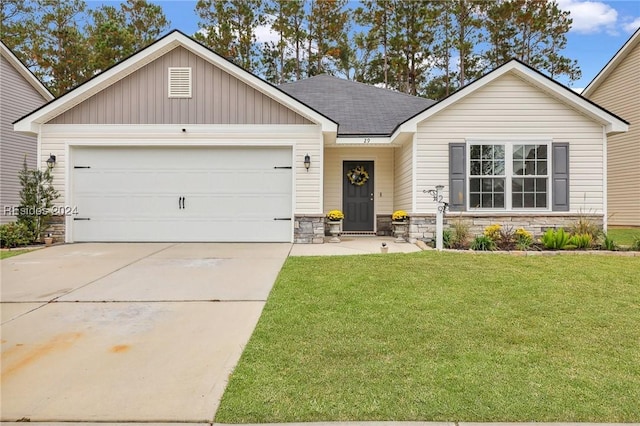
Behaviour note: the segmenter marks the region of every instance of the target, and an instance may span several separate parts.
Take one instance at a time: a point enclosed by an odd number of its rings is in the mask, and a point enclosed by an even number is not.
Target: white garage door
[[[73,241],[147,241],[276,242],[290,242],[292,233],[292,163],[291,147],[266,148],[95,148],[81,147],[72,150],[72,183],[73,201],[78,213],[73,219]]]

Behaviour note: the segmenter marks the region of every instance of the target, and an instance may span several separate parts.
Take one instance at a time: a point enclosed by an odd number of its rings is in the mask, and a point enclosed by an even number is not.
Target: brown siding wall
[[[0,160],[1,164],[0,171],[0,204],[2,209],[0,213],[0,224],[15,220],[15,216],[5,215],[5,207],[17,206],[19,199],[20,185],[17,175],[22,166],[26,154],[28,168],[36,168],[37,142],[36,137],[19,134],[13,131],[13,122],[28,113],[42,105],[45,101],[32,85],[13,67],[5,57],[0,55]]]
[[[608,212],[610,225],[629,226],[640,226],[640,174],[638,170],[640,163],[640,44],[637,44],[624,60],[611,73],[590,96],[591,100],[626,120],[630,123],[629,132],[608,137]]]
[[[310,121],[184,48],[178,47],[50,121],[49,124],[311,124]],[[192,99],[168,99],[168,67],[192,67]]]

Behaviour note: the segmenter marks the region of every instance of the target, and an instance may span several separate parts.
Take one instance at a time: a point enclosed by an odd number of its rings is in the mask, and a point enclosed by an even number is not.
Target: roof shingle
[[[324,74],[306,79],[280,85],[279,88],[288,94],[335,121],[339,124],[338,136],[389,136],[393,133],[397,126],[435,103],[435,101],[405,94],[357,82],[342,79]]]

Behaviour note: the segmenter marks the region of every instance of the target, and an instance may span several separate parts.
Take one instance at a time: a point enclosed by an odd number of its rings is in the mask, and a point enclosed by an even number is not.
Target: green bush
[[[453,230],[453,234],[451,242],[451,248],[460,249],[465,249],[467,246],[467,242],[469,238],[470,234],[470,228],[468,224],[459,219],[451,223],[451,226]]]
[[[570,236],[565,232],[563,228],[561,228],[556,231],[549,229],[543,234],[542,239],[542,243],[545,249],[556,250],[564,249],[569,242]]]
[[[443,230],[443,247],[448,249],[453,247],[452,246],[454,237],[452,230],[448,228],[444,229]],[[435,238],[434,240],[434,246],[435,244]]]
[[[640,236],[634,236],[634,239],[630,249],[634,251],[640,251]]]
[[[569,240],[568,245],[571,245],[578,249],[586,249],[591,247],[593,243],[593,239],[592,235],[587,233],[583,234],[577,234],[572,236]]]
[[[619,247],[617,243],[611,238],[606,234],[603,234],[603,240],[601,245],[602,249],[611,251],[615,251],[619,249]]]
[[[485,235],[480,235],[475,237],[470,246],[471,250],[482,251],[490,251],[495,250],[496,244],[491,238]]]
[[[33,239],[33,235],[25,224],[19,224],[15,222],[0,225],[0,246],[4,248],[12,248],[29,244]]]

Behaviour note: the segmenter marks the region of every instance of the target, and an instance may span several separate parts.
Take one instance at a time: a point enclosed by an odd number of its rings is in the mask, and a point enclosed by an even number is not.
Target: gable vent
[[[169,98],[192,98],[192,88],[191,67],[168,67],[168,94]]]

